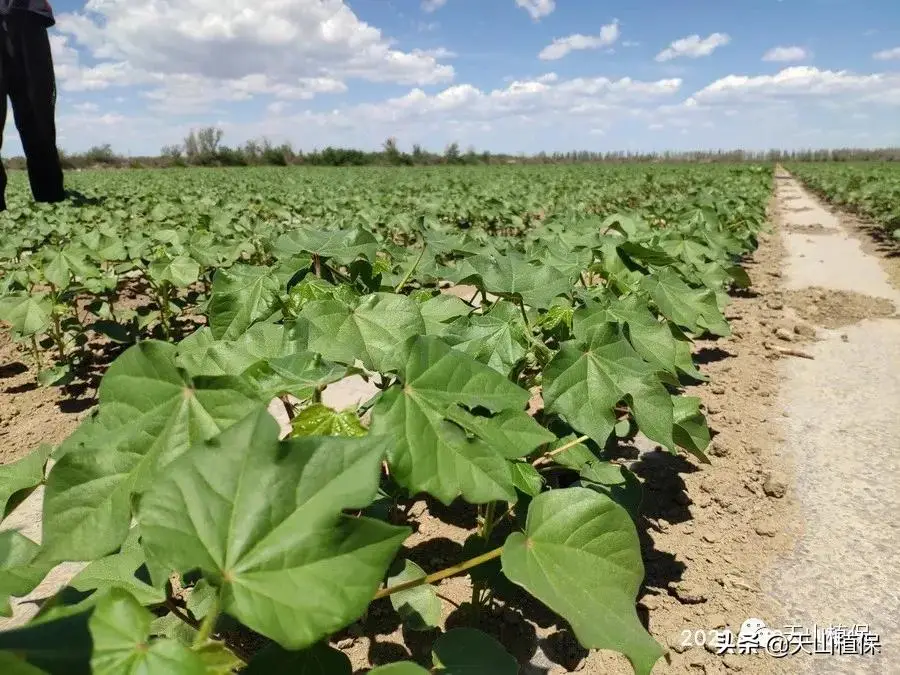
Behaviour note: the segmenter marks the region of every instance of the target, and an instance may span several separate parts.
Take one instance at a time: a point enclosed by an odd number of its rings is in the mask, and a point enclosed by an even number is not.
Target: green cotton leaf
[[[693,360],[692,344],[686,337],[682,339],[676,334],[675,364],[678,371],[689,378],[704,382],[709,380],[708,376],[699,370]],[[677,328],[672,325],[673,335],[677,331],[680,333]]]
[[[614,485],[622,483],[624,479],[621,473],[620,465],[598,458],[585,444],[577,444],[555,454],[552,459],[557,463],[578,472],[581,477],[594,482],[605,485]],[[560,445],[564,445],[574,440],[574,436],[560,439]]]
[[[726,336],[730,334],[730,328],[718,306],[714,292],[707,289],[695,289],[685,283],[677,273],[667,268],[663,268],[642,279],[641,286],[651,297],[661,313],[676,324],[696,333],[710,332],[715,335]]]
[[[5,675],[47,675],[47,672],[21,659],[16,655],[10,652],[0,651],[0,671]]]
[[[605,495],[585,488],[566,488],[543,493],[533,500],[529,508],[525,533],[513,533],[506,539],[501,560],[504,574],[566,620],[583,646],[589,649],[611,649],[625,654],[639,675],[649,674],[664,651],[645,630],[636,613],[636,597],[644,576],[644,570],[637,531],[628,512]]]
[[[300,411],[291,422],[293,437],[314,436],[360,437],[367,434],[367,430],[362,425],[356,413],[351,410],[343,411],[336,411],[322,404],[314,404]]]
[[[151,641],[149,637],[153,615],[128,593],[121,589],[112,589],[96,606],[88,621],[93,650],[91,658],[92,675],[206,675],[206,669],[202,659],[188,648],[176,641],[164,638]]]
[[[258,322],[234,339],[215,340],[210,327],[203,327],[178,343],[177,364],[194,376],[238,375],[261,360],[274,359],[290,355],[298,351],[300,347],[283,325]]]
[[[407,628],[414,631],[430,630],[440,625],[442,610],[441,600],[437,596],[435,586],[424,584],[390,595],[390,602]],[[386,580],[388,587],[424,578],[427,572],[410,560],[397,561],[395,573]]]
[[[295,256],[302,253],[311,253],[326,259],[331,259],[342,265],[348,264],[360,257],[373,261],[380,247],[374,235],[364,229],[324,231],[307,228],[297,228],[277,238],[273,247],[278,258]]]
[[[311,352],[300,352],[288,356],[260,361],[243,372],[240,377],[254,386],[262,399],[271,399],[284,394],[290,394],[301,400],[311,399],[316,391],[342,379],[350,372],[346,366],[331,363],[322,359],[321,355]]]
[[[615,405],[626,397],[639,428],[648,437],[674,450],[672,434],[673,418],[671,397],[661,382],[656,369],[641,358],[612,324],[604,333],[594,333],[592,344],[580,347],[572,343],[565,343],[543,373],[543,395],[546,411],[561,415],[570,425],[602,446],[613,432],[616,422]]]
[[[0,466],[0,521],[7,517],[17,505],[21,503],[43,480],[46,463],[53,449],[51,445],[43,444],[21,459],[11,463]]]
[[[207,308],[210,329],[216,339],[237,339],[251,326],[270,317],[281,305],[280,293],[283,288],[271,268],[237,264],[230,268],[217,270],[213,278],[212,291]]]
[[[12,609],[9,602],[10,597],[23,597],[35,589],[51,569],[51,565],[43,564],[35,564],[34,560],[40,546],[17,531],[8,530],[0,532],[0,616],[7,617],[12,616]]]
[[[511,467],[512,471],[514,485],[516,489],[529,496],[533,497],[538,495],[541,491],[543,487],[543,480],[540,474],[534,466],[527,462],[514,462]]]
[[[676,444],[694,455],[702,462],[709,465],[710,461],[704,452],[710,443],[710,432],[705,419],[699,408],[701,401],[698,397],[677,396],[673,398],[674,414],[674,427],[673,434]]]
[[[240,419],[261,404],[251,386],[234,377],[192,378],[175,365],[176,348],[171,344],[149,340],[131,347],[110,366],[99,387],[99,415],[83,424],[87,429],[69,441],[65,452],[48,476],[43,508],[43,544],[41,556],[56,560],[90,560],[113,553],[127,537],[131,516],[131,495],[150,487],[167,465],[193,444],[211,437]]]
[[[504,301],[500,301],[492,306],[488,314],[461,318],[449,326],[443,337],[446,342],[506,376],[512,369],[526,354],[528,329],[525,325],[520,309],[511,303]]]
[[[298,319],[298,325],[305,323],[308,329],[307,349],[321,354],[325,359],[351,365],[358,359],[369,369],[384,372],[396,369],[404,360],[403,346],[411,337],[426,333],[426,328],[419,309],[418,303],[406,296],[386,293],[375,293],[362,298],[354,309],[335,301],[318,301],[307,304]]]
[[[511,251],[499,256],[481,254],[467,258],[464,263],[464,269],[473,270],[456,283],[473,283],[481,289],[494,294],[519,298],[528,306],[539,309],[550,307],[557,296],[567,294],[571,289],[570,279],[556,268],[532,263],[519,254]]]
[[[0,653],[13,654],[21,661],[39,669],[47,675],[93,675],[90,664],[92,645],[91,636],[88,630],[88,612],[79,612],[59,619],[37,622],[33,620],[24,626],[10,630],[0,631]]]
[[[585,478],[579,481],[576,485],[594,490],[603,493],[627,510],[632,518],[637,524],[643,499],[643,487],[639,478],[624,466],[612,464],[609,470],[615,472],[617,480],[610,483],[596,482]]]
[[[459,298],[450,294],[441,294],[419,303],[419,309],[426,326],[426,335],[443,336],[457,319],[467,316],[472,312],[472,308]]]
[[[676,374],[677,341],[673,335],[667,322],[661,322],[654,316],[646,302],[635,296],[629,296],[620,300],[614,300],[606,306],[588,307],[576,311],[573,328],[576,338],[582,341],[589,342],[594,331],[605,330],[605,323],[614,322],[624,327],[623,334],[641,358],[660,370]]]
[[[244,661],[228,649],[222,641],[208,640],[205,644],[191,649],[203,664],[205,675],[231,675],[237,671],[244,665]]]
[[[414,662],[407,661],[403,661],[376,667],[369,671],[367,675],[432,675],[431,671],[427,670]]]
[[[401,368],[400,376],[403,386],[394,386],[385,391],[373,409],[371,433],[392,438],[388,459],[392,477],[413,493],[427,492],[449,505],[459,494],[471,503],[484,503],[497,500],[516,501],[508,459],[527,455],[542,440],[536,424],[523,410],[531,395],[490,368],[453,349],[439,339],[430,336],[417,338],[412,344],[407,361]],[[467,410],[478,406],[503,413],[496,419],[476,416]]]
[[[632,260],[647,266],[647,265],[661,267],[673,264],[675,260],[660,248],[645,244],[641,244],[627,240],[617,245],[618,250]]]
[[[507,652],[501,644],[490,636],[478,630],[470,628],[458,628],[449,631],[436,639],[432,647],[432,654],[435,671],[443,675],[516,675],[520,670],[515,658]]]
[[[178,256],[168,260],[161,260],[151,263],[148,270],[151,278],[158,283],[165,282],[176,288],[186,288],[199,279],[200,273],[200,264],[188,256]]]
[[[28,337],[44,333],[51,324],[51,318],[52,304],[45,293],[29,294],[25,292],[14,292],[0,297],[0,320],[9,323],[13,330],[23,336]]]
[[[77,246],[58,249],[47,248],[43,250],[40,255],[43,265],[42,271],[46,280],[61,290],[68,287],[73,275],[83,279],[97,274],[98,270],[95,266],[85,261],[86,251]]]
[[[163,591],[147,583],[137,576],[137,571],[146,563],[144,553],[139,543],[140,533],[139,528],[135,527],[129,533],[119,552],[93,561],[73,578],[68,585],[82,592],[103,591],[114,588],[124,589],[142,605],[151,605],[164,603],[166,597]]]
[[[245,669],[241,671],[241,675],[277,675],[281,674],[304,675],[352,675],[353,669],[350,660],[346,655],[324,643],[319,643],[302,651],[287,651],[276,645],[269,645],[255,654]]]
[[[289,316],[296,316],[307,303],[319,300],[333,300],[348,306],[355,305],[360,295],[353,287],[347,284],[334,285],[325,280],[313,275],[307,275],[304,279],[292,287],[289,291],[286,307],[286,311]]]
[[[370,435],[359,439],[315,437],[278,441],[279,426],[263,407],[209,441],[196,445],[176,460],[142,497],[137,514],[147,559],[168,573],[199,569],[209,583],[220,589],[222,609],[248,627],[292,650],[306,648],[357,619],[369,604],[409,529],[342,514],[345,509],[362,509],[375,498],[387,441]]]

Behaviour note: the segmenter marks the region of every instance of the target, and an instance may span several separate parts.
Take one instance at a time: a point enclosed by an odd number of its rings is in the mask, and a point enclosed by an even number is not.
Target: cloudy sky
[[[900,145],[900,2],[889,0],[316,0],[55,0],[57,25],[50,31],[59,85],[58,120],[61,147],[74,152],[107,142],[122,154],[156,154],[162,145],[179,142],[189,128],[215,124],[223,128],[227,145],[262,136],[306,149],[329,144],[373,148],[392,135],[407,149],[415,142],[438,151],[451,141],[497,151],[744,148]],[[4,155],[19,154],[21,148],[11,118],[7,124]]]

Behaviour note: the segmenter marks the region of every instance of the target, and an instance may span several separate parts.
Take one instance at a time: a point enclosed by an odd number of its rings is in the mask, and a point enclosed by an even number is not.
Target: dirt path
[[[883,652],[876,658],[820,656],[802,663],[808,673],[897,673],[900,621],[897,611],[900,600],[900,459],[900,330],[900,292],[889,283],[890,274],[854,235],[853,222],[842,223],[789,177],[778,178],[777,195],[786,251],[785,266],[786,305],[820,324],[819,341],[807,348],[814,360],[797,359],[783,362],[779,403],[785,414],[783,455],[795,466],[795,490],[805,527],[792,552],[764,575],[764,588],[783,604],[792,620],[803,627],[864,624],[881,637]],[[802,662],[793,660],[800,672]]]

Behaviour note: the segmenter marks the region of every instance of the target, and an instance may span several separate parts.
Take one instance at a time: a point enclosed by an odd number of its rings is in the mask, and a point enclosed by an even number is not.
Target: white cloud
[[[447,2],[447,0],[422,0],[421,7],[424,12],[429,13],[433,12],[439,9],[444,6]]]
[[[726,34],[716,32],[703,39],[697,34],[673,41],[669,46],[654,57],[657,62],[665,62],[680,57],[697,58],[710,55],[717,48],[728,44],[732,38]]]
[[[643,82],[629,78],[611,79],[602,77],[561,80],[552,73],[533,79],[515,81],[500,89],[482,90],[470,84],[454,85],[432,94],[416,87],[405,95],[375,103],[362,104],[324,113],[303,112],[297,115],[268,119],[231,130],[243,138],[274,135],[281,129],[284,136],[295,138],[299,129],[320,143],[337,135],[340,143],[373,146],[388,136],[396,136],[408,142],[437,137],[485,133],[485,127],[501,125],[507,131],[514,127],[534,133],[547,128],[563,128],[586,135],[593,129],[606,129],[617,120],[629,118],[635,108],[669,99],[679,91],[682,83],[677,78]]]
[[[844,70],[840,71],[822,70],[809,66],[794,66],[782,70],[776,74],[755,76],[730,75],[715,81],[693,95],[692,99],[705,104],[732,103],[740,101],[782,100],[804,98],[818,98],[841,97],[839,103],[848,104],[868,101],[900,106],[900,74],[857,74]],[[856,98],[847,99],[850,94]]]
[[[762,60],[769,62],[793,62],[805,60],[809,57],[809,53],[804,48],[797,46],[778,46],[769,50],[763,55]]]
[[[83,11],[58,16],[59,35],[53,35],[54,56],[59,65],[61,88],[70,90],[103,89],[111,86],[156,85],[150,97],[177,109],[179,95],[187,95],[189,106],[197,105],[200,91],[211,93],[214,100],[239,100],[259,93],[285,98],[307,98],[322,93],[338,93],[346,90],[345,80],[356,78],[376,82],[422,85],[446,82],[454,77],[454,67],[440,63],[445,51],[401,50],[378,29],[360,20],[342,0],[255,0],[252,4],[239,0],[88,0]],[[75,43],[89,51],[97,65],[82,66]]]
[[[882,50],[873,54],[873,58],[877,60],[887,60],[900,59],[900,46],[895,48]]]
[[[516,5],[521,8],[527,11],[534,20],[538,20],[541,18],[550,14],[555,10],[556,6],[555,0],[516,0]]]
[[[615,44],[620,35],[619,20],[613,20],[612,22],[601,27],[599,34],[593,35],[574,34],[563,38],[557,38],[539,53],[538,58],[542,60],[557,60],[563,58],[571,52],[577,50],[584,50],[604,48]]]

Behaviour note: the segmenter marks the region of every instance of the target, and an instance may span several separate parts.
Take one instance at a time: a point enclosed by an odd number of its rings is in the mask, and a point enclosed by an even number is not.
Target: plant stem
[[[436,582],[455,575],[494,559],[498,557],[502,554],[503,546],[489,552],[445,569],[439,572],[434,573],[421,578],[398,584],[394,586],[383,588],[376,593],[374,599],[384,598],[401,591],[427,584],[432,584]]]
[[[42,371],[42,364],[40,356],[40,350],[37,341],[36,336],[32,334],[31,339],[31,343],[33,355],[38,372]]]
[[[218,617],[221,603],[220,593],[217,593],[209,610],[204,617],[194,641],[193,646],[196,647],[203,645],[209,640]]]
[[[395,293],[399,293],[409,280],[421,261],[425,253],[427,246],[423,244],[423,247],[413,264],[404,277],[395,288]]]
[[[589,436],[584,435],[580,437],[553,450],[546,453],[531,463],[536,467],[542,465],[550,461],[552,457],[558,454],[589,440]]]
[[[202,630],[202,624],[181,609],[170,596],[165,601],[166,608],[177,618],[187,625],[198,631]],[[235,645],[231,644],[226,640],[221,640],[222,644],[233,654],[245,664],[248,664],[252,657],[252,655],[248,653],[243,649]]]
[[[524,322],[530,334],[531,332],[531,325],[527,315],[524,304],[524,302],[521,298],[518,303],[519,305]]]

